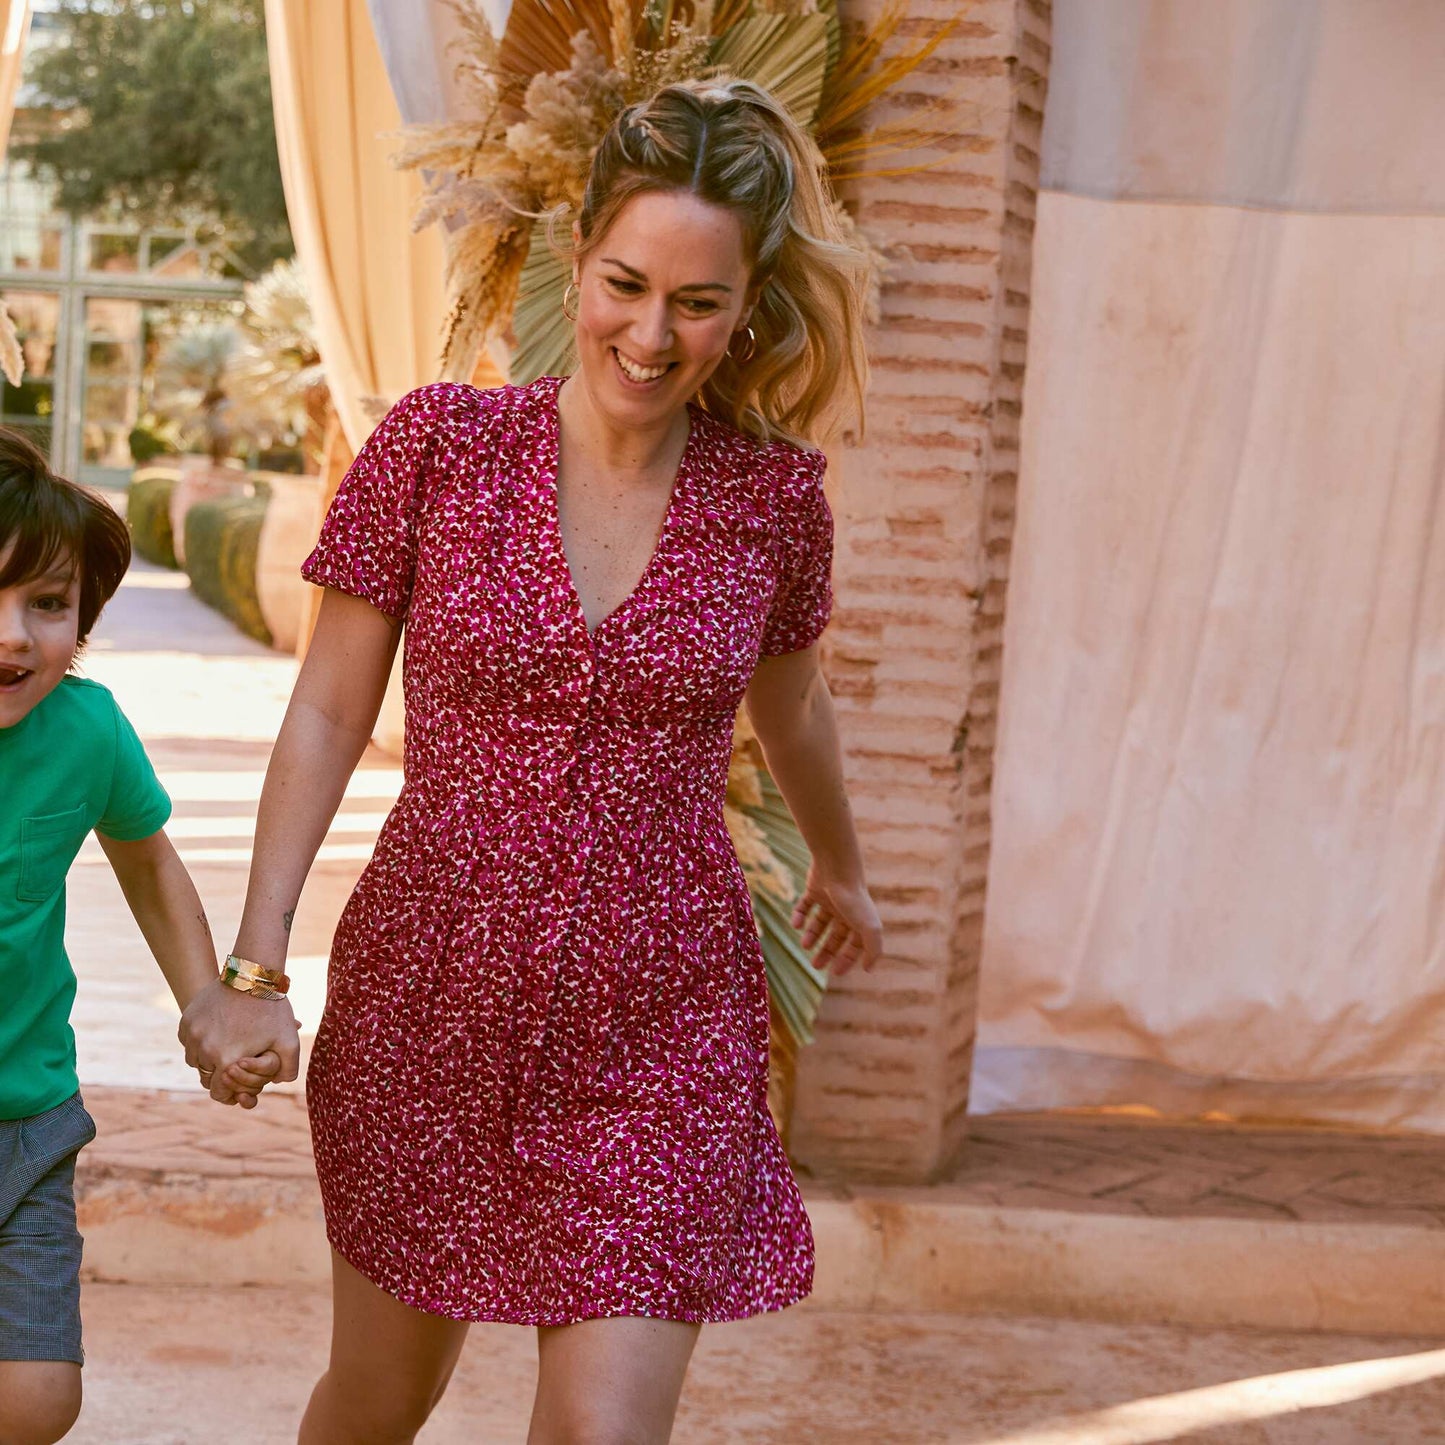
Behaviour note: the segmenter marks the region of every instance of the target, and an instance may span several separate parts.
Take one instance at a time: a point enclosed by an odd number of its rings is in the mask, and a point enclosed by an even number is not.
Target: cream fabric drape
[[[29,0],[0,0],[0,157],[3,157],[7,144],[22,68],[30,15]]]
[[[1428,0],[1107,0],[1057,0],[1025,396],[1021,504],[1012,562],[973,1108],[1146,1105],[1167,1112],[1445,1128],[1445,177],[1445,7]]]
[[[266,13],[277,136],[289,215],[297,250],[311,288],[322,357],[347,442],[354,453],[374,427],[374,408],[436,377],[444,306],[442,240],[435,227],[413,235],[409,224],[419,192],[419,179],[390,166],[401,118],[387,80],[365,0],[267,0]]]

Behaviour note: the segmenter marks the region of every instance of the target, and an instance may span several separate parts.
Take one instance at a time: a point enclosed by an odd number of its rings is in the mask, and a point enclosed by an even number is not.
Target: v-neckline
[[[571,610],[582,629],[589,644],[641,595],[656,568],[673,525],[690,472],[693,453],[699,433],[698,418],[692,404],[688,404],[688,434],[672,480],[667,502],[653,547],[644,566],[630,589],[614,607],[598,620],[595,626],[588,624],[586,613],[567,554],[560,516],[560,391],[565,378],[550,378],[556,382],[547,414],[550,426],[550,484],[545,489],[549,528],[568,595]]]

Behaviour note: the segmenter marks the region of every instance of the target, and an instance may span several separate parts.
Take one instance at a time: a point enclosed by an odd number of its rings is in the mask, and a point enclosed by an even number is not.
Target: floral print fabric
[[[809,647],[829,618],[832,528],[820,454],[746,438],[697,409],[656,549],[634,592],[590,634],[567,566],[557,514],[558,378],[522,388],[425,387],[404,397],[377,428],[344,480],[304,574],[403,619],[407,726],[403,789],[337,928],[325,1011],[308,1071],[308,1097],[329,1237],[346,1260],[404,1303],[453,1318],[550,1325],[615,1314],[718,1322],[792,1304],[810,1290],[814,1248],[803,1204],[767,1109],[767,987],[746,885],[722,818],[735,712],[760,656]]]

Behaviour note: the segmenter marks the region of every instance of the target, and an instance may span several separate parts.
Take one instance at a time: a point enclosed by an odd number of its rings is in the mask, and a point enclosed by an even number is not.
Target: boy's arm
[[[97,831],[96,837],[109,860],[132,913],[182,1012],[194,997],[219,975],[214,945],[204,910],[191,878],[163,829],[145,838],[122,842]]]
[[[112,866],[134,917],[182,1012],[196,996],[216,982],[218,971],[213,940],[201,901],[186,868],[163,830],[135,841],[120,841],[97,831],[96,836]],[[286,1018],[276,1020],[280,1038],[285,1039],[289,1022],[289,1039],[276,1044],[295,1077],[294,1059],[286,1061],[285,1054],[299,1052],[295,1023],[288,1003],[277,1001]],[[237,1001],[255,1007],[257,1003],[236,994]]]

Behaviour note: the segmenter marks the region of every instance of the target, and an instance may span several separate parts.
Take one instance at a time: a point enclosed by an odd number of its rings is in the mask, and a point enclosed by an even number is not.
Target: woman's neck
[[[579,373],[567,379],[559,393],[558,412],[568,448],[595,468],[617,476],[651,477],[662,471],[671,474],[686,443],[690,425],[686,407],[660,419],[655,426],[633,427],[618,425],[596,405]]]

